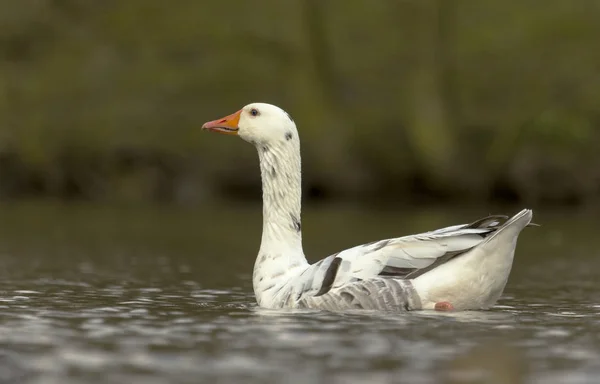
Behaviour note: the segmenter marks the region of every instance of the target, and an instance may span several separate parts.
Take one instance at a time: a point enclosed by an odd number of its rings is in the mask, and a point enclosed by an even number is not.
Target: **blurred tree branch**
[[[337,112],[338,102],[339,99],[336,94],[339,85],[332,55],[332,51],[328,41],[328,34],[325,27],[326,23],[326,17],[324,8],[326,3],[320,0],[304,0],[304,16],[309,46],[309,53],[312,59],[317,82],[331,107]]]
[[[339,181],[334,185],[329,185],[330,189],[335,190],[338,195],[351,194],[360,189],[361,180],[357,158],[349,151],[351,136],[343,133],[350,126],[349,114],[342,104],[342,99],[339,94],[340,90],[341,80],[338,74],[339,70],[334,60],[335,52],[330,40],[330,34],[326,27],[333,17],[327,11],[328,2],[319,0],[301,0],[304,25],[308,49],[307,58],[310,62],[309,73],[313,79],[309,102],[316,124],[328,127],[330,134],[328,138],[323,138],[312,146],[319,148],[318,154],[322,155],[318,159],[321,165],[319,169],[323,179],[334,177]]]
[[[416,62],[412,69],[411,100],[410,107],[411,122],[407,127],[409,138],[419,165],[428,183],[449,183],[452,178],[452,164],[455,142],[452,132],[447,103],[447,93],[449,89],[443,85],[448,71],[448,48],[451,44],[448,32],[452,25],[447,18],[451,17],[452,13],[453,3],[448,0],[421,0],[417,2],[411,2],[414,19],[411,38],[416,42],[414,51]],[[398,7],[397,2],[393,1],[394,7]],[[398,12],[406,10],[403,6]]]

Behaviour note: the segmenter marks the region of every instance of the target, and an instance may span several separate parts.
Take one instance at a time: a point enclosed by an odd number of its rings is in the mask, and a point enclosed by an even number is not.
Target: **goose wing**
[[[396,238],[377,241],[351,248],[325,258],[310,266],[293,282],[294,290],[298,296],[320,296],[333,289],[358,280],[365,280],[377,277],[393,277],[397,279],[410,279],[420,275],[475,247],[489,235],[494,232],[506,222],[507,216],[494,215],[486,217],[469,224],[455,225],[424,233]]]

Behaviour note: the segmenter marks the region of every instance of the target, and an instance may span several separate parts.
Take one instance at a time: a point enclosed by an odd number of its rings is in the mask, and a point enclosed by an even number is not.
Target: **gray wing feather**
[[[326,294],[318,297],[310,296],[303,297],[298,303],[298,307],[305,308],[319,308],[333,311],[353,309],[381,310],[396,311],[403,311],[420,308],[421,304],[420,300],[409,280],[400,280],[380,278],[375,278],[365,281],[357,281],[346,285],[338,289],[330,291]]]

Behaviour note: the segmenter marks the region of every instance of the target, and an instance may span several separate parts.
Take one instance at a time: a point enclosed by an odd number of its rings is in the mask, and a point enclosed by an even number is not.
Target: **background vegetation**
[[[192,203],[218,196],[257,197],[260,185],[256,155],[250,146],[232,139],[199,133],[202,123],[228,114],[253,101],[273,102],[290,112],[302,132],[305,197],[365,201],[522,202],[537,204],[573,204],[597,202],[600,195],[600,22],[599,0],[525,0],[512,2],[501,0],[254,0],[250,1],[148,0],[0,0],[0,194],[5,198],[54,197],[73,199],[174,201]]]

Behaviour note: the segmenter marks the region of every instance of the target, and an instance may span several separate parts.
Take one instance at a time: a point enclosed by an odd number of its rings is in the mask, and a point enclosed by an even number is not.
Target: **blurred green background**
[[[305,198],[357,202],[440,202],[447,204],[525,203],[537,205],[591,204],[599,201],[600,183],[600,2],[596,0],[527,0],[511,2],[500,0],[255,0],[249,1],[149,0],[0,0],[0,195],[5,199],[42,197],[72,200],[171,202],[193,204],[226,198],[259,199],[260,183],[256,154],[251,146],[236,139],[201,133],[202,123],[236,111],[248,102],[261,101],[279,105],[293,116],[301,133]]]

